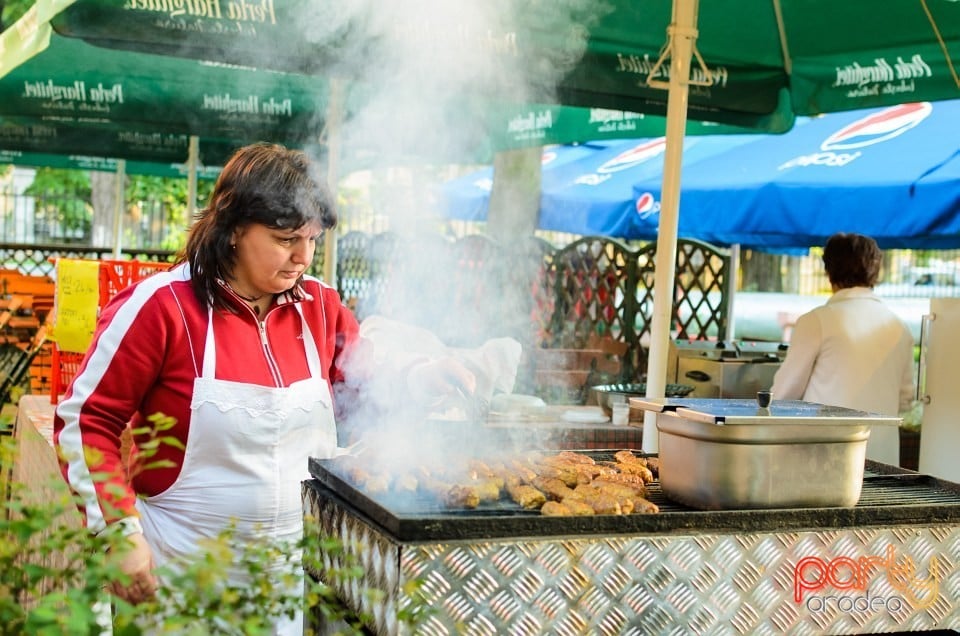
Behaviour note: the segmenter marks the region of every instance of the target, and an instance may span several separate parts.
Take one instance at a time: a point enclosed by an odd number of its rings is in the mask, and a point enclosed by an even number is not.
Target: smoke
[[[413,157],[467,163],[489,134],[489,112],[495,106],[556,102],[556,85],[585,54],[589,27],[611,9],[604,3],[593,0],[406,0],[398,3],[373,0],[349,0],[339,3],[307,3],[300,18],[318,50],[333,51],[326,75],[348,85],[348,118],[343,131],[345,156],[364,155],[383,165]]]
[[[530,104],[556,102],[557,85],[585,54],[589,28],[611,8],[594,0],[442,0],[347,0],[337,3],[304,3],[298,21],[327,62],[327,79],[344,88],[344,119],[339,130],[326,132],[338,135],[343,173],[360,164],[381,178],[397,166],[405,166],[416,176],[416,166],[486,161],[495,112],[528,112]],[[469,279],[451,280],[453,274],[464,272],[461,257],[438,242],[438,223],[430,215],[432,181],[422,172],[401,187],[386,188],[381,182],[376,212],[388,218],[390,227],[400,238],[396,260],[383,267],[394,273],[377,306],[393,318],[428,329],[451,347],[481,347],[486,339],[515,335],[505,332],[508,316],[521,316],[530,309],[507,300],[530,294],[485,288],[480,297],[470,297]],[[417,451],[401,453],[415,462],[418,455],[437,453],[424,433],[424,414],[412,406],[405,386],[394,381],[381,386],[353,383],[362,403],[353,420],[361,427],[379,426],[378,439],[393,450],[415,446]],[[440,405],[439,411],[457,413],[457,404]],[[407,341],[410,356],[417,353],[415,344]]]

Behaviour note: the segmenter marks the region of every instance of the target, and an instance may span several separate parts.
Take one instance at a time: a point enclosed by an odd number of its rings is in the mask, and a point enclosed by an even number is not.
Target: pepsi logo
[[[651,159],[662,155],[665,150],[666,142],[665,138],[661,137],[653,140],[642,143],[628,150],[623,152],[601,165],[597,170],[598,173],[609,173],[618,172],[631,167],[645,162]]]
[[[645,192],[639,196],[635,204],[636,209],[641,218],[647,218],[653,214],[658,213],[661,207],[659,203],[651,192]]]
[[[898,136],[913,128],[929,116],[932,111],[932,106],[928,101],[895,106],[873,114],[856,121],[829,136],[821,145],[823,151],[846,150],[863,147],[883,142]]]
[[[542,166],[547,165],[557,159],[557,155],[556,151],[551,150],[549,151],[545,151],[542,153],[541,162]]]

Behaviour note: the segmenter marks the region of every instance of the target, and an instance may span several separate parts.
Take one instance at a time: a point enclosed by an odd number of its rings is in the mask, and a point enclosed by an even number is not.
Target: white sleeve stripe
[[[58,439],[60,448],[67,465],[67,480],[81,499],[86,515],[88,528],[95,533],[105,530],[106,522],[95,491],[94,482],[84,455],[80,425],[80,413],[83,405],[99,384],[122,339],[148,299],[160,289],[175,281],[189,279],[189,267],[185,264],[167,271],[155,274],[141,283],[130,297],[118,310],[114,318],[101,335],[84,371],[75,377],[71,396],[60,403],[57,408],[57,415],[65,422]]]

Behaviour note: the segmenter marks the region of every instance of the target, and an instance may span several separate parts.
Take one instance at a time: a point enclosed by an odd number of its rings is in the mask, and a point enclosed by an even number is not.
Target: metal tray
[[[709,510],[826,507],[853,507],[861,495],[866,447],[872,425],[898,424],[900,419],[848,409],[800,401],[777,401],[765,409],[748,399],[680,399],[676,400],[632,400],[630,405],[656,412],[661,463],[661,488],[667,497],[699,509]]]

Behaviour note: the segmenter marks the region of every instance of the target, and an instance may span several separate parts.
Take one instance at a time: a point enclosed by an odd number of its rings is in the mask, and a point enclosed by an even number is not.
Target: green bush
[[[201,557],[183,571],[158,570],[166,582],[153,600],[135,606],[113,597],[113,633],[122,636],[161,632],[173,634],[263,634],[275,619],[302,609],[305,615],[319,615],[344,626],[345,634],[362,634],[373,622],[370,616],[353,616],[336,596],[333,587],[307,576],[304,597],[290,588],[298,585],[304,569],[322,574],[323,580],[342,584],[362,577],[362,568],[349,559],[338,538],[322,536],[314,520],[307,518],[304,538],[295,544],[269,543],[234,546],[232,528],[204,547]],[[8,483],[0,523],[0,635],[83,635],[104,633],[93,607],[107,598],[104,589],[125,579],[117,565],[130,543],[116,532],[95,536],[62,520],[77,504],[63,480],[49,485],[54,497],[43,496],[40,502],[19,483]],[[15,453],[13,439],[0,435],[0,471],[8,475]],[[414,625],[427,613],[425,606],[414,605],[397,618],[405,624]],[[230,566],[249,576],[248,585],[228,585],[225,577]],[[284,558],[289,571],[283,576],[265,575],[266,565],[280,558]],[[371,589],[364,592],[375,596],[383,593]],[[330,562],[347,564],[336,569]]]

